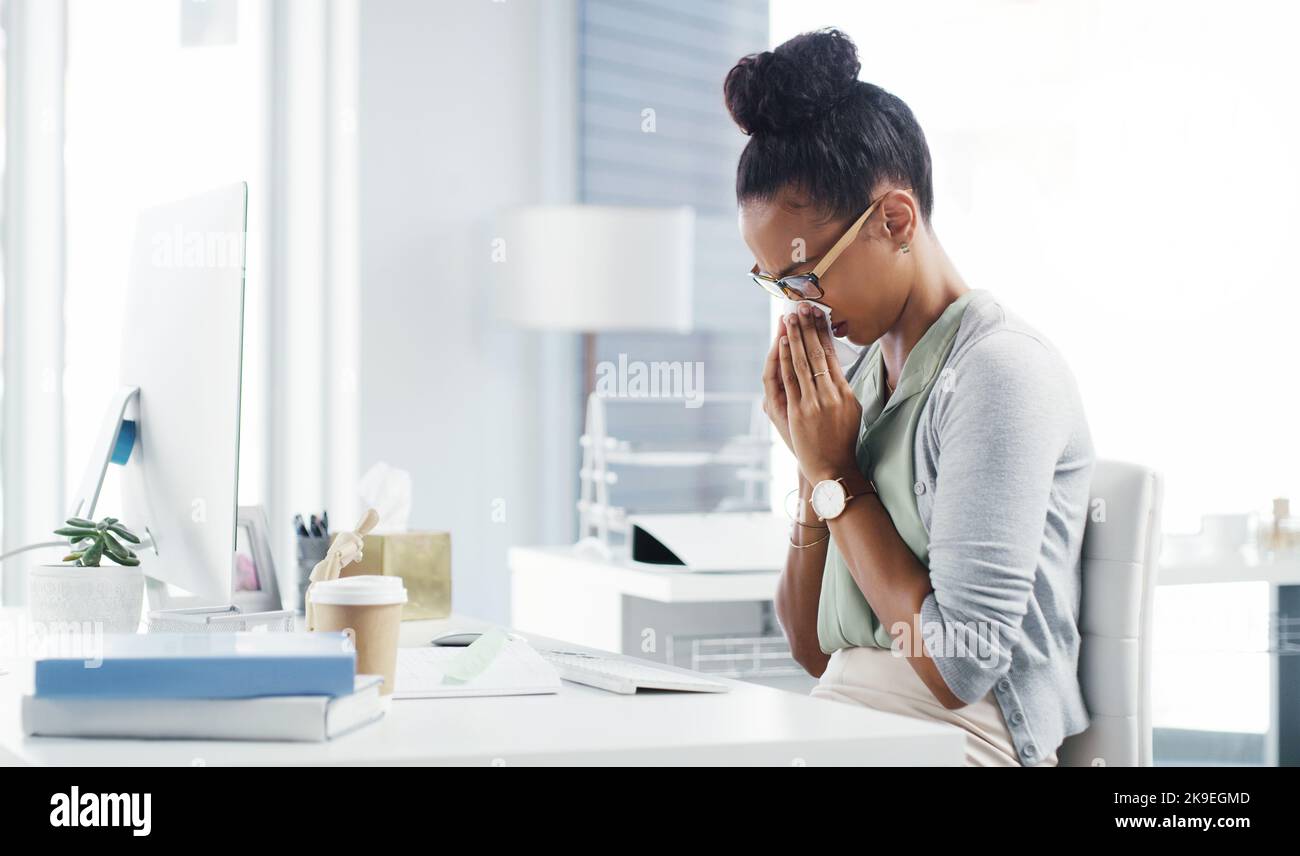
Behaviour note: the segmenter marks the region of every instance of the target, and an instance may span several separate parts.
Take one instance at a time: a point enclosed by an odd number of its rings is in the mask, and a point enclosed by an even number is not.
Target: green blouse
[[[857,446],[858,466],[871,480],[898,533],[920,561],[928,566],[928,534],[915,505],[915,431],[921,412],[949,355],[965,309],[975,291],[967,291],[946,308],[909,353],[896,388],[885,403],[885,367],[878,341],[858,363],[850,383],[863,407],[862,428]],[[875,615],[832,539],[828,546],[818,611],[818,636],[821,649],[828,654],[845,647],[891,647],[891,635]]]

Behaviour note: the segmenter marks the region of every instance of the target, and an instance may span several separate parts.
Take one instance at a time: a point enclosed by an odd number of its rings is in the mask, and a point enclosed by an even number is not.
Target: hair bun
[[[855,44],[847,35],[835,28],[800,34],[772,50],[743,57],[729,72],[724,83],[724,98],[732,118],[745,134],[780,133],[823,115],[854,90],[861,67]]]

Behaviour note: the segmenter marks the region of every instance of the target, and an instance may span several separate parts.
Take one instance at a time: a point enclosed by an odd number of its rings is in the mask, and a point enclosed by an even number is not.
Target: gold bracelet
[[[786,512],[792,523],[807,528],[822,530],[829,530],[829,525],[821,526],[804,523],[789,511],[789,497],[795,493],[800,489],[796,488],[786,494]],[[802,506],[805,501],[801,499],[800,504],[801,508],[799,513],[802,513]]]
[[[801,545],[794,542],[793,538],[790,539],[790,546],[797,549],[804,549],[819,545],[827,541],[832,537],[829,533],[827,535],[812,543]]]

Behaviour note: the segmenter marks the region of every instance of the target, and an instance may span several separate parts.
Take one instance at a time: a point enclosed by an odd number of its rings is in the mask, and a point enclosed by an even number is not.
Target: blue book
[[[85,650],[38,659],[35,664],[35,696],[49,698],[58,697],[208,699],[272,696],[345,695],[354,689],[355,650],[343,633],[201,632],[195,633],[105,634],[97,650],[92,637],[85,637]]]

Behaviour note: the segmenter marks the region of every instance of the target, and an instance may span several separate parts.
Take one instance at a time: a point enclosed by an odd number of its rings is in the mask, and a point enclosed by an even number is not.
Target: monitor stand
[[[258,550],[259,577],[268,583],[261,592],[235,592],[233,573],[230,602],[216,605],[199,597],[171,593],[167,581],[145,574],[150,611],[149,618],[151,629],[184,630],[242,630],[259,628],[292,630],[294,612],[282,609],[274,565],[269,549]],[[139,425],[139,387],[123,386],[115,393],[109,403],[77,493],[73,498],[69,516],[93,519],[110,463],[125,467],[137,440]],[[146,525],[141,532],[141,543],[134,550],[158,552],[153,534]],[[240,525],[246,518],[260,516],[263,539],[266,531],[264,511],[257,507],[240,507]]]

